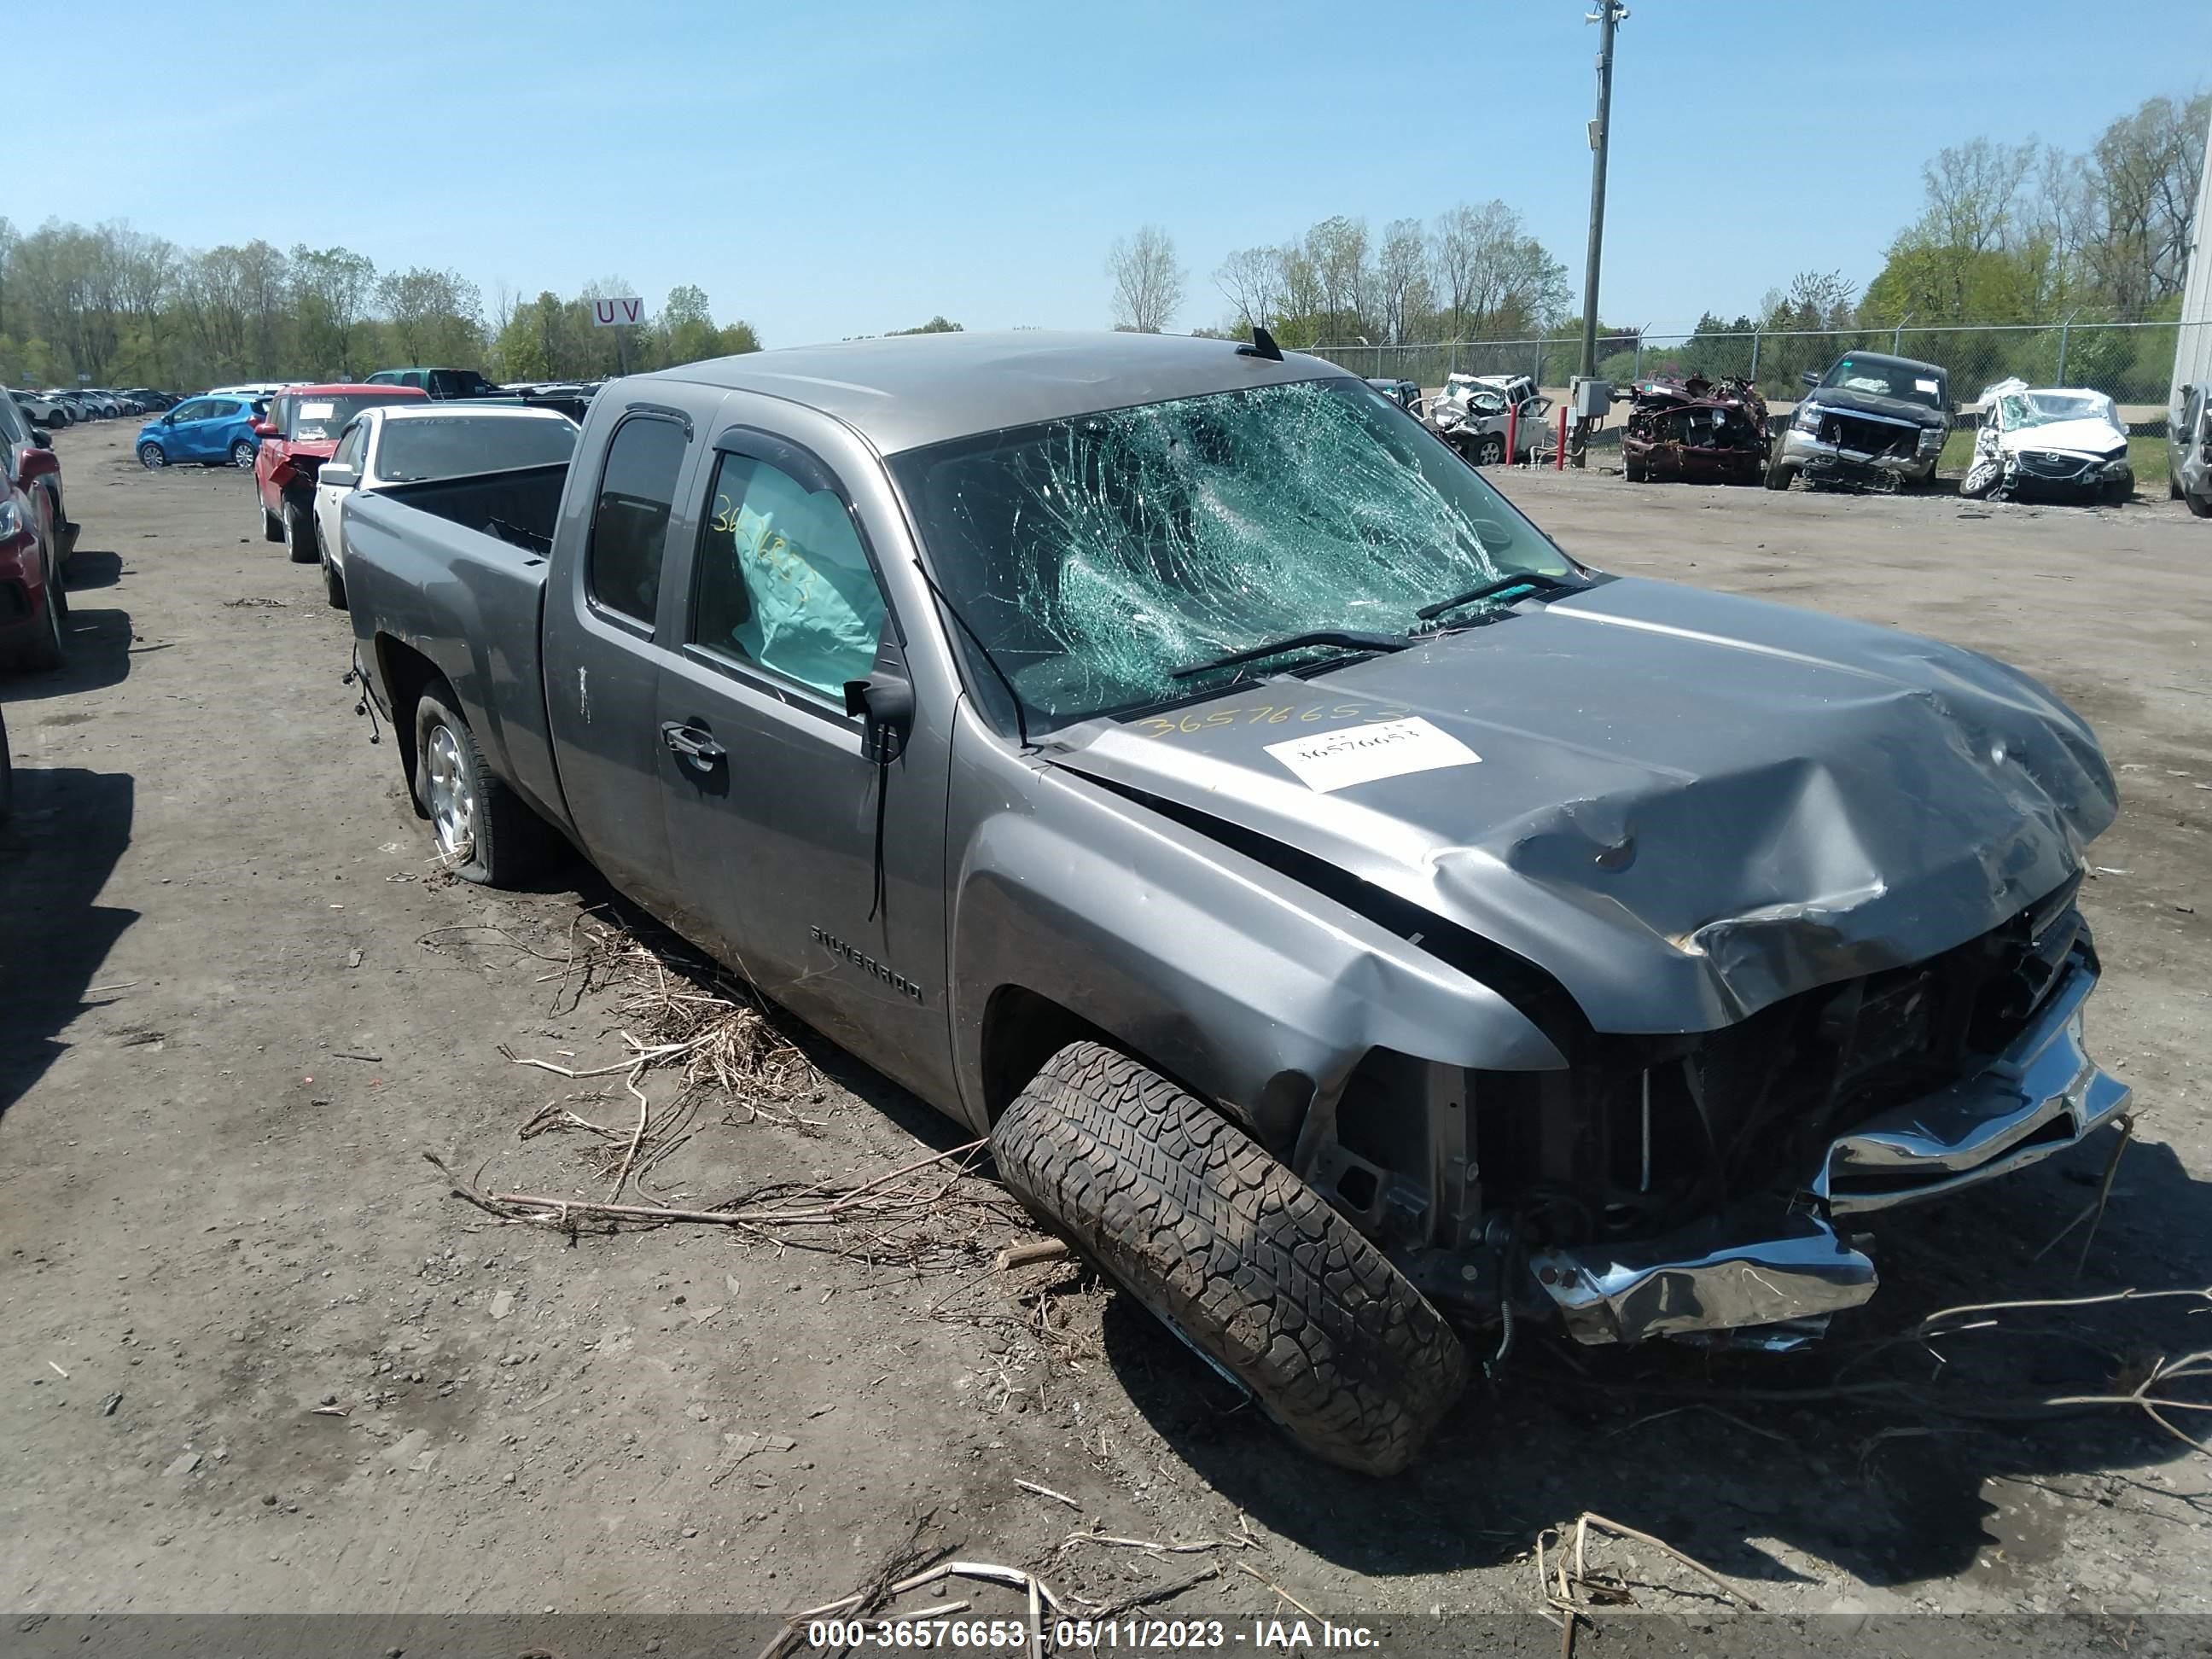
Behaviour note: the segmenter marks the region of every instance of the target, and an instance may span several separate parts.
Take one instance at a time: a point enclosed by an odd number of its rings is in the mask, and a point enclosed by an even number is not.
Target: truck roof
[[[1352,375],[1349,370],[1293,351],[1279,362],[1240,354],[1234,340],[1126,333],[1024,331],[905,336],[763,351],[699,362],[639,377],[630,384],[666,380],[750,391],[812,407],[848,423],[884,454],[1004,428],[1237,388]]]

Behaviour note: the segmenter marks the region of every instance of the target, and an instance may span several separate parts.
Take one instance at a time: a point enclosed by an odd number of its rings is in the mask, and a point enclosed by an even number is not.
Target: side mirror
[[[845,711],[863,720],[862,757],[878,765],[886,765],[899,757],[912,726],[915,706],[911,682],[899,670],[878,664],[868,678],[844,683]]]
[[[256,421],[252,426],[252,429],[255,435],[265,439],[276,437],[280,435],[276,426],[267,422]]]
[[[175,413],[172,412],[165,415],[161,423],[165,426],[172,426],[176,423],[178,417]]]
[[[325,463],[316,474],[318,484],[328,484],[341,489],[353,489],[359,484],[359,476],[356,469],[350,466]]]
[[[1808,387],[1817,387],[1820,383],[1822,376],[1818,371],[1807,370],[1802,373],[1800,377],[1802,384]]]

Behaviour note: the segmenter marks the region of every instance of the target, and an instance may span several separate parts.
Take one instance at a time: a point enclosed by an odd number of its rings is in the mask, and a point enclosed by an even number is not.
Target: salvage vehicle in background
[[[432,398],[442,400],[502,396],[501,388],[475,370],[446,368],[417,368],[382,370],[368,376],[368,383],[380,386],[410,387],[422,391]]]
[[[1427,424],[1469,461],[1481,465],[1504,461],[1510,441],[1516,462],[1526,458],[1542,437],[1543,422],[1552,402],[1538,394],[1534,380],[1527,375],[1483,377],[1452,373],[1426,414]]]
[[[2192,514],[2201,518],[2212,517],[2212,389],[2202,385],[2179,387],[2178,404],[2169,415],[2167,444],[2170,498],[2182,500]]]
[[[72,556],[79,527],[67,520],[60,457],[54,452],[50,433],[32,424],[19,410],[0,399],[0,459],[20,489],[41,497],[58,568]]]
[[[291,387],[271,400],[267,416],[253,428],[260,444],[253,462],[263,538],[285,544],[295,563],[317,559],[313,495],[318,469],[333,453],[344,426],[364,409],[381,404],[426,402],[426,394],[417,389],[357,383],[335,383]]]
[[[134,447],[141,465],[151,471],[173,464],[193,462],[210,466],[231,465],[243,470],[253,467],[260,441],[255,428],[264,421],[267,405],[245,397],[210,395],[187,399],[142,427]]]
[[[1887,490],[1923,486],[1933,480],[1954,411],[1946,371],[1938,365],[1869,352],[1847,352],[1824,375],[1810,370],[1802,377],[1808,390],[1796,406],[1766,473],[1767,487],[1784,491],[1801,473],[1808,483]]]
[[[614,381],[592,402],[572,464],[355,493],[341,514],[357,659],[445,862],[471,881],[507,883],[571,844],[634,900],[976,1134],[1021,1198],[1316,1455],[1375,1474],[1402,1468],[1460,1392],[1468,1360],[1452,1328],[1540,1317],[1583,1343],[1683,1335],[1787,1347],[1875,1293],[1878,1218],[2055,1154],[2112,1123],[2130,1097],[2081,1048],[2098,958],[2075,903],[2086,845],[2115,817],[2114,780],[2086,723],[2029,677],[1977,653],[1839,617],[1595,569],[1569,556],[1429,433],[1387,412],[1358,378],[1256,335],[1250,343],[1140,335],[967,334],[761,352]]]
[[[1766,405],[1754,386],[1736,377],[1711,378],[1693,374],[1683,379],[1661,377],[1637,383],[1630,391],[1631,411],[1622,434],[1623,475],[1630,483],[1654,479],[1751,484],[1759,482],[1767,467],[1771,447]]]
[[[68,606],[63,572],[74,548],[77,529],[59,516],[58,463],[46,434],[29,429],[11,402],[0,401],[0,455],[7,464],[0,478],[0,670],[47,671],[62,665],[68,640]]]
[[[58,400],[42,394],[24,391],[14,391],[9,396],[27,420],[49,427],[70,425],[73,418],[66,405]]]
[[[2032,388],[2016,377],[1986,388],[1979,399],[1980,425],[1976,432],[1973,455],[1960,486],[1960,495],[1971,498],[2028,499],[2123,503],[2133,494],[2134,482],[2126,430],[2111,397],[2086,388]]]
[[[454,408],[416,404],[383,404],[364,409],[346,426],[330,459],[323,463],[313,481],[313,542],[318,550],[329,601],[334,608],[346,609],[343,507],[349,495],[468,475],[486,475],[567,463],[577,441],[577,422],[556,410],[497,404]]]

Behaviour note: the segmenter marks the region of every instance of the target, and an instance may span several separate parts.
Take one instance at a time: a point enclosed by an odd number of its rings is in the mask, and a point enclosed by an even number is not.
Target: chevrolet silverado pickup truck
[[[352,494],[342,509],[357,659],[445,860],[470,879],[502,883],[566,842],[635,901],[993,1146],[999,1171],[1029,1206],[1315,1455],[1373,1474],[1401,1468],[1461,1392],[1469,1355],[1539,1317],[1578,1343],[1689,1337],[1776,1349],[1803,1342],[1875,1294],[1886,1212],[2013,1171],[2105,1130],[2129,1096],[2083,1049],[2083,1009],[2100,969],[2076,901],[2085,847],[2116,815],[2113,777],[2085,722],[2031,678],[1977,653],[1849,620],[1598,569],[1569,555],[1424,426],[1359,379],[1256,335],[1249,343],[1135,335],[946,334],[758,353],[612,381],[591,404],[571,462]]]

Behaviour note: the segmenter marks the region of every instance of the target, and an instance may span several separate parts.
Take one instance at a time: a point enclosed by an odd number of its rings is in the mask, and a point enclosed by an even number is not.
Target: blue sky
[[[1412,0],[1401,4],[1065,0],[573,4],[565,0],[405,0],[312,12],[185,0],[162,8],[49,3],[40,9],[37,59],[74,67],[53,106],[93,113],[94,125],[41,140],[35,164],[10,167],[0,208],[26,230],[47,218],[121,220],[193,247],[252,238],[355,247],[387,268],[426,263],[534,294],[619,273],[654,304],[678,282],[703,286],[719,319],[749,319],[771,345],[883,331],[943,313],[970,326],[1103,326],[1109,319],[1104,255],[1113,237],[1149,220],[1167,227],[1191,276],[1182,328],[1218,321],[1226,310],[1208,277],[1231,248],[1285,239],[1336,211],[1383,222],[1495,196],[1516,207],[1581,284],[1596,34],[1578,0]],[[2212,5],[2047,0],[1638,0],[1620,36],[1603,296],[1608,321],[1686,328],[1702,309],[1746,310],[1796,270],[1840,268],[1863,283],[1919,201],[1918,168],[1939,147],[1983,134],[2083,147],[2106,122],[2155,93],[2185,94],[2212,81]]]

